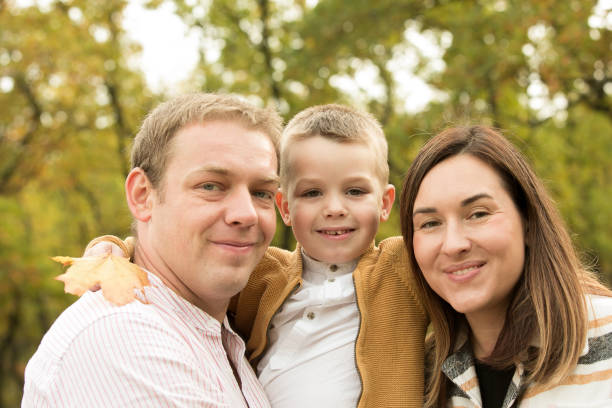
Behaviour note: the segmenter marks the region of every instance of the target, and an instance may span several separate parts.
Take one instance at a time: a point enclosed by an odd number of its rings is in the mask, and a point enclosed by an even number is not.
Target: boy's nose
[[[330,197],[325,206],[324,211],[324,215],[327,217],[341,217],[346,215],[347,211],[342,200],[336,197]]]

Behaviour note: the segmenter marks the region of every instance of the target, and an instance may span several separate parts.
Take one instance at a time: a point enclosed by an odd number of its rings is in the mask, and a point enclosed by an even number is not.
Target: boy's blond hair
[[[335,104],[328,104],[310,107],[300,112],[291,119],[283,131],[280,143],[280,175],[281,187],[285,189],[291,176],[291,171],[288,160],[290,151],[295,142],[319,135],[339,143],[362,143],[371,148],[376,157],[376,172],[383,186],[388,183],[389,174],[387,142],[380,124],[372,115],[366,112],[357,110],[347,106]]]
[[[131,162],[132,168],[138,167],[143,169],[154,188],[159,189],[164,175],[168,159],[172,150],[172,140],[178,132],[187,125],[217,120],[223,120],[236,121],[247,128],[261,131],[269,137],[275,148],[278,160],[279,156],[279,140],[282,128],[282,120],[276,111],[272,109],[257,107],[235,96],[209,93],[194,93],[176,97],[158,105],[144,120],[140,130],[135,138],[131,154]]]

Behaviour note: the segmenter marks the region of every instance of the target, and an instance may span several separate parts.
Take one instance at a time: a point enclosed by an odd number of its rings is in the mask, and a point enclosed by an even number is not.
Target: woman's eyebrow
[[[463,207],[468,205],[478,200],[483,198],[487,198],[492,199],[492,198],[489,194],[485,193],[479,193],[465,199],[461,201],[461,206]]]
[[[478,193],[461,201],[460,206],[464,207],[470,204],[483,198],[487,198],[492,199],[490,195],[486,193]],[[421,207],[423,208],[418,208],[413,211],[413,217],[419,214],[425,214],[434,213],[437,211],[435,207]]]

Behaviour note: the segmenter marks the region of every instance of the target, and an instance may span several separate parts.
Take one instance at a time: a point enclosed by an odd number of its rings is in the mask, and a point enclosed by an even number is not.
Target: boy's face
[[[331,263],[345,263],[357,258],[365,252],[376,235],[380,221],[384,221],[388,218],[395,196],[395,191],[392,185],[383,186],[376,172],[376,156],[367,145],[360,143],[340,143],[318,136],[294,142],[287,157],[289,173],[288,181],[282,192],[277,193],[276,202],[285,224],[291,226],[296,239],[302,246],[307,255],[319,261]]]

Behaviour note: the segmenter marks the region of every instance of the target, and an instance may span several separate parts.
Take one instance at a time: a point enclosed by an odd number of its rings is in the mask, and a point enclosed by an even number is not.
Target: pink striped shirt
[[[26,367],[24,392],[22,407],[198,407],[258,408],[270,406],[262,388],[246,359],[244,342],[230,329],[226,318],[222,324],[169,289],[154,274],[148,274],[152,285],[146,288],[147,305],[137,301],[121,307],[112,305],[103,298],[101,291],[86,294],[62,313],[44,337],[38,349]],[[236,380],[227,357],[231,359],[241,380],[241,388]]]

